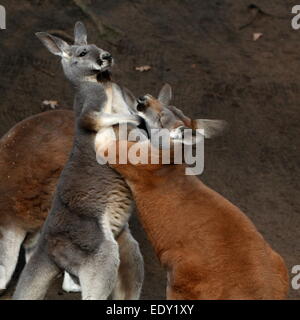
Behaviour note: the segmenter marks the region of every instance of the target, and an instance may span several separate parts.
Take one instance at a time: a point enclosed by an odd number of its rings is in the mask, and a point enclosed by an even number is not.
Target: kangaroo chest
[[[118,185],[113,189],[107,197],[106,203],[106,207],[104,213],[106,219],[109,223],[110,228],[115,237],[117,237],[123,229],[128,222],[133,211],[135,206],[132,197],[131,192],[127,185],[124,181],[119,181]]]
[[[117,237],[127,223],[135,207],[131,191],[127,184],[122,177],[118,174],[117,176],[112,177],[110,182],[112,186],[109,191],[105,196],[105,202],[106,202],[104,215],[105,214],[106,221],[109,221],[110,228],[115,236]],[[107,128],[99,131],[95,138],[95,144],[99,144],[104,145],[110,140],[112,135],[114,135],[114,131],[113,128]],[[101,159],[97,158],[98,162],[102,164],[105,159]],[[114,169],[109,168],[110,171]]]

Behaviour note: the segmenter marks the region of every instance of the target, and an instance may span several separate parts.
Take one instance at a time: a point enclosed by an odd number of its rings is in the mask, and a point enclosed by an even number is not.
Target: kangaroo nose
[[[140,104],[145,104],[146,100],[147,99],[143,96],[141,97],[139,97],[137,101],[139,105]]]
[[[108,61],[112,60],[112,55],[110,53],[106,52],[102,54],[101,57],[102,60],[108,60]]]
[[[147,101],[145,97],[141,97],[137,99],[137,107],[136,107],[138,112],[142,112],[146,110],[147,106],[146,107]]]

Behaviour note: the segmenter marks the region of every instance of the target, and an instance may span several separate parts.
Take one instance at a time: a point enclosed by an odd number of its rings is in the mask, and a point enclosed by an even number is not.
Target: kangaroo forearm
[[[91,112],[87,112],[81,116],[80,121],[80,126],[85,129],[92,131],[98,132],[100,129],[109,127],[120,124],[125,124],[129,123],[130,124],[139,125],[139,120],[136,116],[125,114],[124,115],[120,114],[110,114],[103,112],[93,111],[89,111]]]

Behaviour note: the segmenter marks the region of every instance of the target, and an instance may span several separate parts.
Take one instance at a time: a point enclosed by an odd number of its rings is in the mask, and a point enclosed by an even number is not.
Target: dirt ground
[[[291,27],[291,8],[296,2],[285,0],[250,0],[137,0],[133,1],[121,0],[85,1],[92,10],[96,22],[99,17],[104,23],[119,31],[106,38],[100,37],[95,22],[78,7],[73,0],[49,0],[1,0],[7,11],[7,30],[0,30],[0,136],[20,120],[44,110],[42,106],[42,100],[58,100],[61,108],[72,108],[72,92],[63,75],[58,59],[48,53],[33,34],[38,31],[59,30],[71,35],[75,21],[80,20],[85,21],[90,33],[90,41],[112,52],[116,60],[115,80],[129,88],[137,95],[148,93],[156,94],[164,82],[169,82],[173,87],[175,95],[174,104],[181,107],[189,116],[225,119],[230,123],[230,129],[225,136],[206,143],[205,160],[205,171],[201,179],[242,209],[247,214],[274,249],[284,257],[290,273],[293,265],[300,264],[300,249],[299,145],[300,57],[300,31],[294,31]],[[163,299],[165,295],[165,275],[156,260],[145,234],[134,216],[130,225],[136,238],[140,243],[145,260],[146,277],[142,299]],[[59,279],[48,295],[49,299],[78,299],[80,295],[70,295],[62,292]],[[135,66],[150,65],[151,71],[143,73],[136,71]],[[289,298],[300,299],[300,291],[290,290]],[[254,32],[264,34],[256,41],[252,40]]]

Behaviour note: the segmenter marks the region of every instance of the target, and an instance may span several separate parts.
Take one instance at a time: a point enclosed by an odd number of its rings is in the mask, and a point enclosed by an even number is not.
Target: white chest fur
[[[118,236],[128,222],[129,219],[134,208],[134,204],[131,192],[125,181],[119,178],[118,178],[113,189],[107,196],[105,214],[105,222],[104,228],[110,228],[114,236]],[[107,102],[103,110],[104,113],[111,114],[126,113],[130,114],[128,107],[122,96],[116,84],[111,84],[106,86],[105,90],[107,95]],[[104,149],[110,144],[112,140],[116,140],[115,130],[111,127],[105,127],[99,130],[95,138],[95,150],[99,146]]]

